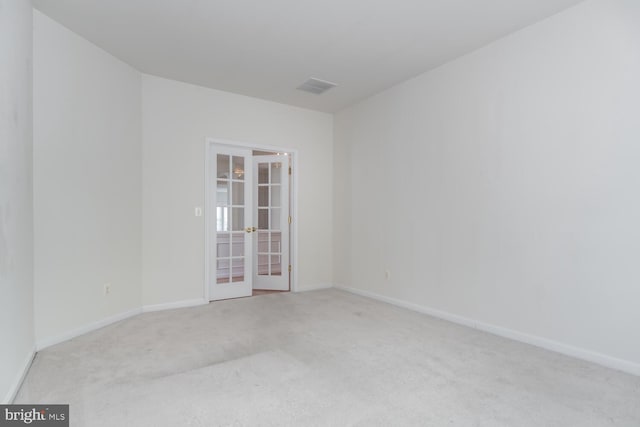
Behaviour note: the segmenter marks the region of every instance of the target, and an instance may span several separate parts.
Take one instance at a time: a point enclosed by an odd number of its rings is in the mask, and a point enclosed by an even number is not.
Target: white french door
[[[210,195],[209,217],[210,225],[209,242],[210,248],[208,264],[209,272],[209,299],[214,300],[252,296],[253,245],[252,241],[253,205],[253,170],[251,150],[232,149],[214,146],[210,153],[209,189]]]
[[[290,276],[289,235],[290,216],[289,211],[290,198],[289,187],[290,158],[286,155],[262,155],[254,157],[251,150],[212,145],[210,151],[208,181],[209,203],[207,217],[209,231],[208,254],[208,291],[210,301],[251,296],[254,289],[289,291]]]
[[[254,255],[253,288],[269,290],[289,290],[289,157],[285,155],[273,155],[269,156],[257,156],[253,158],[254,186],[254,212],[257,218],[257,231],[254,237]]]

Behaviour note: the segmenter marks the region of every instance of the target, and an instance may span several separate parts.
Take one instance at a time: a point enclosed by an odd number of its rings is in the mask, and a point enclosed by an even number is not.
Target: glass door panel
[[[256,200],[255,212],[258,219],[258,239],[254,248],[256,252],[254,274],[254,289],[289,290],[289,277],[288,273],[289,257],[288,249],[289,243],[289,156],[277,156],[258,156],[254,158],[254,167],[255,179],[254,188]]]
[[[253,156],[252,151],[213,145],[209,160],[209,203],[207,211],[207,220],[211,231],[209,237],[208,289],[211,300],[250,296],[253,289],[289,290],[290,266],[289,246],[290,158],[285,155]]]
[[[239,150],[214,147],[210,164],[213,170],[209,172],[213,179],[214,189],[211,204],[213,217],[209,217],[210,224],[215,224],[215,231],[210,238],[211,256],[209,280],[209,292],[211,300],[250,296],[252,291],[251,284],[252,273],[251,266],[252,252],[246,249],[252,247],[251,238],[252,208],[247,202],[252,203],[252,169],[246,170],[245,165],[251,165],[251,152],[247,150]]]

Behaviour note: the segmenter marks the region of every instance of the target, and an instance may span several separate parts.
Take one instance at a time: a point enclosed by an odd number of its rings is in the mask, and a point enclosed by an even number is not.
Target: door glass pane
[[[270,210],[271,212],[270,230],[279,230],[281,229],[280,224],[280,219],[281,209],[277,208],[273,208]]]
[[[269,232],[258,232],[258,252],[263,253],[269,252]]]
[[[281,233],[279,232],[273,232],[271,235],[271,252],[274,253],[281,253]]]
[[[239,258],[241,259],[233,259],[232,262],[232,281],[235,282],[244,281],[244,258]]]
[[[267,163],[259,163],[258,166],[258,183],[261,184],[268,184],[269,182],[269,164]]]
[[[229,233],[218,233],[217,236],[216,247],[217,245],[216,252],[216,257],[219,258],[228,257],[230,253],[230,243],[229,239],[230,237]]]
[[[268,275],[269,273],[269,255],[259,254],[258,255],[258,275]]]
[[[217,260],[216,267],[216,283],[229,283],[229,271],[230,273],[229,264],[230,260],[228,259],[221,259]]]
[[[233,209],[232,207],[232,230],[235,231],[239,231],[243,230],[245,226],[244,223],[244,208],[238,208],[234,207]]]
[[[229,179],[230,176],[229,171],[230,164],[229,160],[230,160],[228,155],[218,154],[217,157],[217,177],[220,178]]]
[[[267,186],[259,186],[258,189],[258,206],[263,207],[267,207],[269,204],[269,187]]]
[[[244,205],[244,183],[240,182],[234,182],[232,185],[232,193],[233,205]]]
[[[216,200],[216,206],[225,206],[229,205],[229,185],[228,181],[221,181],[217,181]]]
[[[283,164],[280,162],[276,162],[271,164],[271,183],[280,183],[281,181],[281,176]]]
[[[281,187],[278,185],[274,185],[276,186],[271,186],[271,206],[274,207],[279,207],[281,206],[281,202],[280,198],[281,196]]]
[[[244,157],[233,156],[233,166],[232,164],[233,178],[235,180],[244,180]]]
[[[274,276],[280,276],[282,272],[282,268],[281,261],[282,257],[279,255],[271,255],[271,275]]]
[[[258,209],[258,229],[262,230],[266,230],[269,228],[268,223],[268,209]]]
[[[235,257],[240,256],[244,256],[244,249],[245,243],[244,245],[245,240],[244,233],[233,233],[232,238],[232,244],[231,255]]]
[[[229,231],[229,209],[231,208],[225,207],[216,207],[216,222],[217,226],[216,231]]]

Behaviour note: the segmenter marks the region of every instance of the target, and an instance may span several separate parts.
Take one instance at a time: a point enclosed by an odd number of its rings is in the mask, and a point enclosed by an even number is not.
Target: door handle
[[[257,230],[257,228],[255,227],[246,227],[245,230],[247,233],[256,232]]]

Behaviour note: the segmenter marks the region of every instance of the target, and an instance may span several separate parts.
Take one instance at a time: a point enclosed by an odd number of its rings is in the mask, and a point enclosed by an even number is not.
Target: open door
[[[289,228],[290,224],[289,203],[289,176],[290,170],[289,157],[285,155],[254,156],[253,163],[254,179],[253,183],[254,197],[254,212],[257,218],[257,235],[254,235],[254,252],[253,289],[289,291],[289,275],[290,271],[289,250]]]
[[[209,253],[209,300],[216,300],[252,296],[253,264],[253,196],[253,170],[251,150],[236,149],[214,146],[210,153],[209,189],[210,193],[209,218],[210,223],[209,244],[211,249]]]
[[[218,300],[251,296],[254,289],[261,290],[289,291],[291,274],[290,241],[290,202],[291,157],[287,154],[274,154],[262,151],[211,144],[209,151],[209,164],[207,188],[208,197],[207,216],[208,241],[207,248],[207,279],[205,292],[209,294],[209,300]]]

